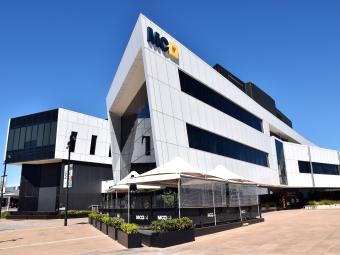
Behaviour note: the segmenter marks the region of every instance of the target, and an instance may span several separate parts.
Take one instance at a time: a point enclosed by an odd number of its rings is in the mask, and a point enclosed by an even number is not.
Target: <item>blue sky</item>
[[[263,89],[275,99],[279,108],[292,119],[295,129],[320,146],[340,150],[340,120],[338,116],[340,88],[340,1],[334,1],[196,1],[114,1],[110,0],[94,1],[78,0],[60,1],[12,1],[0,2],[0,146],[0,155],[3,155],[8,122],[8,118],[54,108],[61,107],[105,118],[105,97],[139,13],[142,13],[166,30],[209,64],[220,63],[244,81],[252,81]],[[9,166],[9,184],[20,183],[20,168]]]

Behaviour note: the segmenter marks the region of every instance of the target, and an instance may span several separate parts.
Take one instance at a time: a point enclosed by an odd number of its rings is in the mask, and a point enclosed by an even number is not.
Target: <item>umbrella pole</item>
[[[180,178],[178,181],[178,217],[181,218],[181,203],[180,194],[181,196],[180,191],[180,184],[181,186],[180,182]]]
[[[258,214],[259,218],[263,217],[261,215],[259,204],[259,198],[258,191],[258,187],[256,187],[256,192],[257,200]]]
[[[240,201],[239,190],[239,188],[237,192],[238,199],[239,209],[240,217],[241,223],[243,221],[242,216],[241,206]]]
[[[130,223],[130,184],[128,187],[128,223]]]
[[[115,209],[116,215],[117,217],[118,202],[118,198],[117,189],[115,192],[116,196],[115,205]]]
[[[213,198],[213,203],[214,217],[214,221],[215,227],[217,225],[216,220],[216,214],[215,201],[214,188],[214,184],[212,184]]]

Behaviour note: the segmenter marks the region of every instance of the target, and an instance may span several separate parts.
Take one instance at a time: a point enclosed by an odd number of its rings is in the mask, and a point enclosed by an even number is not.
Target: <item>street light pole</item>
[[[68,214],[68,209],[69,195],[68,197],[69,189],[69,182],[70,162],[71,150],[71,146],[74,146],[75,137],[71,134],[70,137],[70,139],[67,145],[68,151],[68,158],[67,165],[68,163],[67,170],[67,174],[66,191],[66,202],[65,209],[64,222],[64,226],[67,226]]]
[[[5,187],[4,188],[5,183],[5,179],[7,175],[6,176],[7,160],[5,160],[3,164],[4,164],[4,169],[2,178],[1,189],[0,207],[0,218],[1,216],[2,210],[3,194]]]

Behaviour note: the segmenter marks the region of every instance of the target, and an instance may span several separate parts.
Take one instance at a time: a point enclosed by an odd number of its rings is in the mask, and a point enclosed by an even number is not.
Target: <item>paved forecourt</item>
[[[184,244],[163,249],[145,247],[137,249],[128,250],[99,231],[86,223],[88,219],[70,219],[70,226],[65,228],[62,220],[38,220],[32,221],[26,220],[20,221],[0,220],[0,254],[50,254],[135,254],[193,254],[197,255],[204,254],[216,255],[221,254],[321,254],[340,254],[340,209],[318,210],[306,210],[302,209],[267,213],[263,214],[266,222],[196,238],[195,242]]]

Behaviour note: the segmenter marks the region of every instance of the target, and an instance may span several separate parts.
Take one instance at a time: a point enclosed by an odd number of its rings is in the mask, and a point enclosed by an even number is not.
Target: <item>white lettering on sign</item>
[[[164,220],[171,219],[171,216],[163,215],[158,215],[157,218],[159,220]]]
[[[210,218],[214,217],[214,213],[209,213],[208,212],[207,217]]]
[[[147,216],[143,215],[136,215],[136,220],[148,220],[148,216],[146,215]]]

